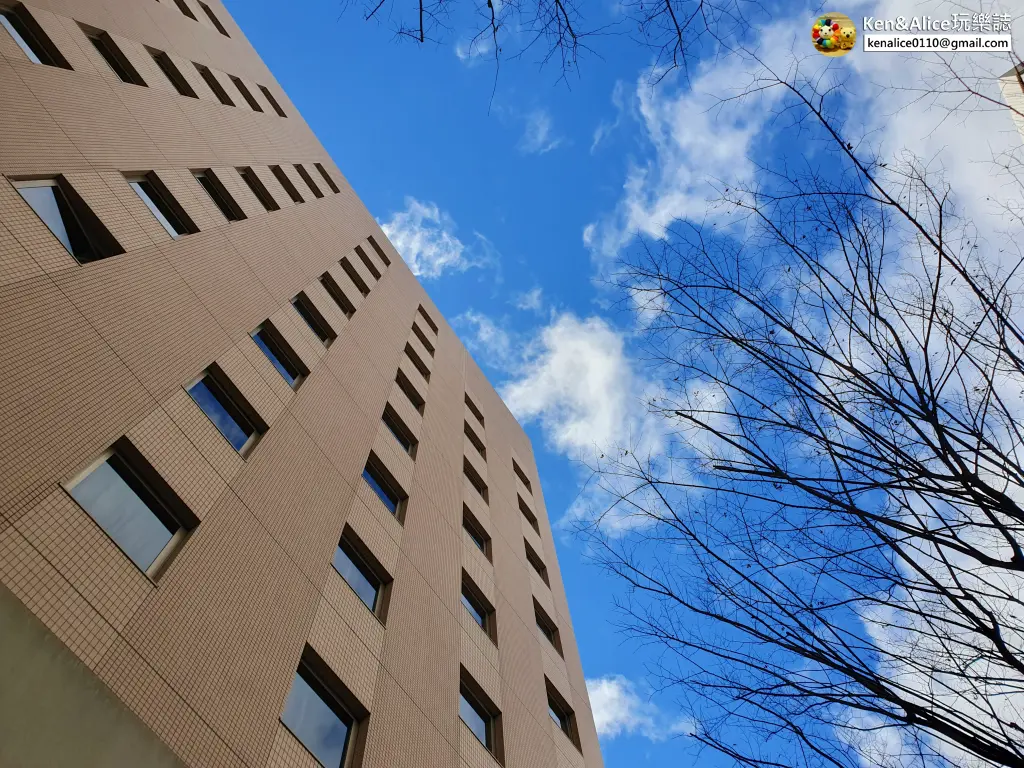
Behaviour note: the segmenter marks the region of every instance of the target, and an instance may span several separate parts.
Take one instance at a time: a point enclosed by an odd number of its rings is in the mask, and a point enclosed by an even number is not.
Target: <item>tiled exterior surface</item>
[[[362,765],[384,768],[487,768],[496,762],[458,719],[459,667],[465,668],[501,710],[507,768],[599,768],[602,762],[531,447],[526,436],[219,1],[207,0],[231,37],[220,35],[194,0],[185,0],[199,21],[187,18],[171,0],[35,0],[25,6],[74,70],[32,64],[0,28],[0,575],[0,580],[189,766],[312,768],[316,763],[278,719],[304,645],[313,648],[368,711]],[[140,572],[61,486],[124,436],[191,510],[199,524],[157,581]],[[125,254],[86,265],[76,263],[13,189],[10,178],[62,174],[123,247]],[[184,390],[214,362],[268,427],[253,449],[242,457],[230,447]],[[367,546],[392,580],[385,623],[370,613],[330,564],[345,525]],[[129,187],[123,174],[153,170],[201,231],[172,240]],[[269,318],[310,372],[295,390],[286,385],[249,335]],[[371,449],[408,497],[397,521],[360,477]],[[96,52],[80,25],[107,30],[148,86],[121,83]],[[459,602],[463,570],[496,610],[496,643],[471,621]],[[212,168],[248,218],[228,223],[192,177],[191,170]],[[553,725],[546,709],[545,675],[576,712],[580,751]],[[290,305],[302,290],[338,335],[326,349]],[[387,402],[418,442],[414,459],[404,453],[380,419]],[[179,96],[146,49],[166,52],[200,98]],[[237,175],[238,166],[251,166],[281,208],[269,214]],[[491,538],[491,559],[482,556],[461,530],[464,504]],[[557,622],[565,658],[552,649],[535,625],[533,599]],[[328,271],[357,311],[348,319],[318,281]],[[221,105],[192,63],[208,66],[237,106]],[[399,368],[427,404],[420,414],[394,382]],[[279,164],[306,202],[294,205],[270,169]],[[546,563],[549,588],[525,560],[524,538]],[[489,489],[486,503],[463,475],[466,458]],[[240,77],[264,111],[252,111],[228,76]],[[302,163],[325,195],[318,200],[294,169]],[[522,518],[517,493],[540,520],[539,534]],[[463,434],[466,421],[486,447],[486,460]],[[341,190],[332,194],[313,164],[321,162]],[[531,480],[532,494],[513,473],[513,456]],[[288,117],[277,116],[259,86],[267,87]],[[464,404],[467,391],[485,418],[482,425]],[[370,288],[362,297],[340,260]],[[388,267],[367,240],[372,236],[391,260]]]

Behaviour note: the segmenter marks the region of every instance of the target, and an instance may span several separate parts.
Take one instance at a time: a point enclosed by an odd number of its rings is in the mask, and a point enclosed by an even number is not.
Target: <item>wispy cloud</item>
[[[462,62],[468,66],[472,66],[479,62],[481,58],[488,56],[493,53],[494,49],[493,39],[489,36],[483,36],[468,40],[464,40],[457,43],[454,49],[456,55]]]
[[[542,287],[537,286],[528,291],[517,294],[513,302],[514,306],[518,309],[528,311],[540,312],[543,307]]]
[[[611,99],[615,109],[615,120],[602,120],[594,131],[590,152],[593,154],[602,142],[621,125],[626,106],[625,84],[622,80],[618,80],[613,89]]]
[[[689,717],[674,717],[661,711],[657,705],[641,696],[636,685],[623,675],[609,675],[603,677],[587,679],[586,683],[598,734],[602,739],[612,739],[620,736],[639,735],[652,741],[662,741],[674,736],[689,734],[695,730],[695,722]]]
[[[538,109],[527,114],[524,133],[519,142],[519,150],[525,154],[544,154],[555,149],[562,144],[563,138],[555,134],[552,118],[546,110]]]
[[[496,263],[498,256],[493,244],[482,235],[476,232],[468,246],[456,234],[456,225],[452,218],[435,203],[422,201],[410,196],[405,198],[405,209],[392,214],[389,220],[381,223],[382,228],[417,277],[428,279],[438,278],[446,272],[462,272],[474,267],[480,267]]]

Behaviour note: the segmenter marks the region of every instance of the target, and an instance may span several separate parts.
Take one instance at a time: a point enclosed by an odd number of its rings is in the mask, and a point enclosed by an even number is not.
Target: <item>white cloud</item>
[[[543,305],[542,289],[539,285],[528,291],[518,294],[515,298],[514,305],[517,309],[538,312],[542,311]]]
[[[594,131],[590,152],[593,154],[599,145],[613,132],[620,126],[625,110],[625,83],[621,80],[617,80],[613,89],[611,99],[616,111],[614,121],[602,120]]]
[[[586,684],[599,738],[610,739],[623,735],[640,735],[653,741],[661,741],[674,736],[692,733],[695,727],[694,721],[689,717],[672,718],[663,713],[654,703],[640,696],[634,683],[622,675],[610,675],[602,677],[587,679]]]
[[[459,60],[470,66],[474,65],[479,59],[493,53],[494,49],[493,38],[489,36],[482,36],[471,40],[458,42],[455,47],[455,53]]]
[[[478,233],[474,233],[473,247],[466,246],[455,234],[456,227],[452,218],[435,203],[420,201],[410,196],[405,199],[406,209],[393,213],[388,221],[381,223],[381,227],[417,277],[428,279],[440,277],[444,272],[462,272],[474,267],[481,267],[496,260],[496,251],[488,240]]]
[[[488,364],[500,370],[507,370],[517,364],[516,355],[513,351],[513,342],[509,333],[498,325],[489,317],[473,310],[468,310],[453,319],[453,327],[464,330],[461,335],[463,342],[469,351]]]
[[[544,154],[558,147],[564,141],[561,137],[554,135],[553,123],[550,115],[546,110],[540,109],[531,112],[527,115],[524,133],[519,143],[519,150],[525,154]]]

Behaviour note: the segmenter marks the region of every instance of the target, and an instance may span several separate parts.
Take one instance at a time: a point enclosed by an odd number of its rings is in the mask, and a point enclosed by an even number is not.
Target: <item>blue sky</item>
[[[636,231],[658,238],[673,219],[703,216],[710,179],[751,182],[758,160],[796,151],[770,119],[771,97],[723,113],[712,102],[745,82],[750,70],[739,61],[697,65],[688,80],[670,77],[655,88],[649,87],[650,54],[626,37],[600,40],[601,56],[585,57],[580,77],[561,82],[557,67],[539,67],[540,51],[503,64],[493,100],[494,68],[488,55],[474,56],[457,36],[441,44],[395,42],[388,27],[362,21],[357,6],[342,16],[338,0],[306,0],[281,13],[280,3],[269,0],[227,0],[228,8],[375,217],[420,275],[425,287],[526,426],[535,447],[549,514],[554,522],[569,514],[580,492],[581,470],[570,459],[596,442],[624,441],[650,431],[637,400],[651,386],[637,357],[635,335],[644,317],[599,283],[616,256],[633,244]],[[646,667],[651,660],[613,628],[612,598],[621,587],[585,561],[579,541],[560,536],[559,558],[594,707],[604,731],[602,743],[606,766],[715,766],[720,759],[696,752],[687,737],[664,738],[675,729],[683,730],[683,711],[671,693],[652,695]],[[964,135],[987,136],[987,148],[1009,141],[1005,115],[922,133],[913,116],[880,99],[861,103],[856,122],[886,149],[912,145],[927,154],[961,142]],[[773,44],[767,55],[781,57],[809,35],[815,7],[793,2],[775,8],[754,33]],[[915,73],[898,54],[855,54],[829,64],[841,75],[865,83]],[[969,149],[949,159],[948,173],[965,187],[982,189],[986,182]],[[842,9],[851,16],[917,11],[929,3],[852,0]],[[616,3],[594,0],[588,21],[615,20]],[[805,63],[811,70],[827,65],[822,56]]]

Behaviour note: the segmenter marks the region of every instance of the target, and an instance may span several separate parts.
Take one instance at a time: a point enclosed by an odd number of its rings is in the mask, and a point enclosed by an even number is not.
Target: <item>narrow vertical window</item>
[[[200,75],[217,98],[224,105],[233,107],[236,106],[211,70],[206,66],[195,63],[195,66]]]
[[[123,82],[145,87],[147,84],[110,35],[105,31],[88,28],[80,25],[90,41],[109,67]]]
[[[147,47],[147,50],[166,77],[180,95],[195,99],[199,99],[195,91],[170,57],[165,52],[153,49]]]
[[[491,558],[491,539],[487,532],[464,504],[463,511],[463,529],[471,541],[485,556],[489,561]]]
[[[466,392],[465,399],[465,404],[481,426],[485,426],[484,417],[482,413]]]
[[[516,475],[528,491],[532,494],[532,487],[530,481],[525,473],[514,459],[512,461],[514,471]]]
[[[486,449],[483,443],[470,426],[468,422],[464,422],[464,434],[479,454],[486,460]]]
[[[23,4],[19,4],[10,8],[0,9],[0,24],[32,63],[41,64],[67,69],[73,69]]]
[[[535,617],[537,628],[546,639],[555,649],[559,655],[563,655],[559,632],[556,624],[547,614],[540,605],[538,601],[534,598]]]
[[[521,496],[517,494],[518,505],[522,515],[536,532],[540,533],[539,523],[536,516],[529,507]]]
[[[286,114],[272,94],[265,86],[260,85],[259,88],[271,106],[279,116],[283,118],[288,116]]]
[[[217,30],[221,34],[229,38],[230,36],[222,24],[209,5],[200,1],[199,4],[201,8]]]
[[[269,320],[267,320],[249,335],[290,387],[296,389],[309,371]]]
[[[405,374],[399,369],[396,375],[396,384],[417,411],[422,415],[425,409],[425,402],[423,398],[416,390]]]
[[[392,514],[401,521],[401,517],[404,510],[404,502],[408,496],[399,488],[397,483],[375,454],[371,453],[363,472],[363,478],[368,485]]]
[[[325,182],[334,194],[338,194],[340,190],[323,165],[319,163],[315,163],[314,165],[323,178]]]
[[[294,167],[299,175],[309,188],[315,197],[319,199],[324,197],[324,195],[316,185],[312,178],[301,164],[295,164]]]
[[[423,318],[436,337],[439,331],[439,329],[434,321],[425,310],[421,304],[418,308],[418,312]],[[372,237],[368,238],[374,246],[383,257],[383,251],[379,249]]]
[[[503,734],[501,713],[479,685],[472,677],[465,668],[460,666],[459,697],[459,716],[462,721],[486,749],[493,754],[499,764],[504,764]]]
[[[292,299],[292,306],[325,347],[329,346],[337,336],[337,335],[320,312],[304,292],[301,292]]]
[[[102,223],[88,207],[69,183],[61,175],[50,179],[15,181],[14,185],[19,194],[70,254],[80,263],[86,263],[121,254],[125,251]]]
[[[184,0],[174,0],[175,4],[181,12],[182,14],[195,21],[198,21],[197,17],[194,14],[190,8]]]
[[[305,202],[281,166],[273,165],[269,167],[274,176],[285,190],[294,203],[299,204]]]
[[[245,220],[246,216],[211,169],[193,170],[193,175],[209,196],[212,201],[228,221],[234,221]]]
[[[250,190],[268,212],[276,211],[281,209],[265,186],[251,167],[243,167],[236,169]]]
[[[351,318],[356,311],[354,306],[344,293],[334,278],[328,271],[321,275],[320,280],[321,284],[327,292],[342,310],[346,317]]]
[[[405,452],[415,459],[418,442],[408,427],[407,427],[393,407],[388,403],[385,407],[382,417],[382,421]]]
[[[154,172],[143,174],[125,176],[128,183],[171,237],[176,238],[183,235],[197,233],[199,229],[183,210]]]
[[[530,565],[537,573],[545,584],[550,586],[547,569],[540,557],[533,549],[529,543],[524,538],[524,548],[526,557]]]
[[[356,246],[354,250],[364,265],[376,281],[379,281],[381,277],[381,272],[369,258],[365,252],[360,246]]]
[[[547,693],[548,713],[551,719],[578,750],[580,746],[574,713],[564,698],[547,677],[545,677],[545,685]]]
[[[475,622],[493,642],[497,643],[496,618],[493,606],[487,601],[482,592],[472,581],[464,569],[462,573],[461,601],[466,611]]]
[[[388,586],[391,582],[391,578],[377,559],[350,527],[346,525],[333,558],[334,567],[363,603],[383,622],[385,621]]]
[[[217,366],[211,366],[186,390],[193,400],[238,453],[245,455],[251,450],[260,436],[267,428],[251,406]]]
[[[427,338],[423,331],[419,327],[415,320],[412,325],[412,331],[423,345],[432,358],[435,356],[435,349],[432,343]]]
[[[262,113],[263,109],[255,99],[242,80],[235,76],[229,76],[229,77],[236,88],[253,111]]]
[[[408,342],[405,348],[406,355],[426,381],[430,381],[430,370],[413,348]]]
[[[486,504],[488,502],[488,489],[483,480],[469,461],[468,459],[464,458],[464,474],[470,483]]]
[[[386,267],[390,267],[391,261],[382,248],[377,242],[375,238],[372,235],[367,238],[369,243]],[[432,326],[435,334],[437,333],[437,328]],[[420,307],[420,312],[423,312],[422,307]]]
[[[369,288],[350,262],[347,257],[343,257],[339,262],[341,266],[363,297],[368,296],[370,292]]]

